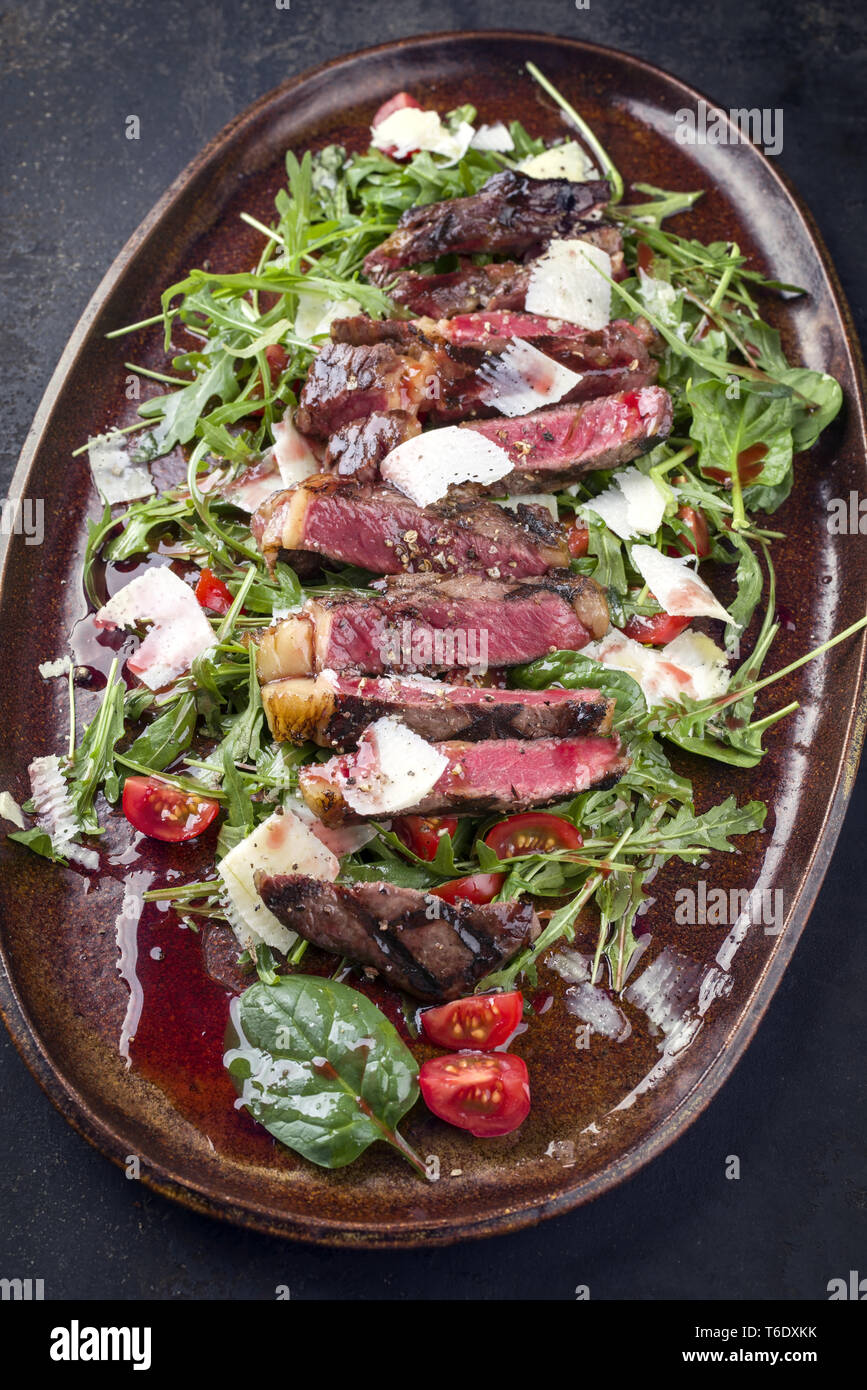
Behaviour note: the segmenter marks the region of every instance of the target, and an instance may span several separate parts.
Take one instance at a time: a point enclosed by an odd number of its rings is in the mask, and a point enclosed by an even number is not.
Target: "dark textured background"
[[[867,864],[862,845],[867,805],[867,768],[859,780],[831,871],[795,959],[746,1058],[707,1112],[676,1145],[625,1186],[574,1214],[512,1237],[421,1254],[353,1254],[302,1248],[206,1221],[132,1184],[77,1137],[40,1093],[4,1033],[0,1042],[0,1276],[43,1278],[47,1298],[273,1298],[276,1285],[288,1285],[293,1298],[571,1299],[577,1284],[589,1284],[592,1299],[824,1298],[828,1280],[856,1268],[867,1274],[865,1140],[865,1022],[867,959],[862,943]],[[487,0],[293,1],[287,11],[268,0],[72,0],[0,1],[0,161],[0,352],[3,428],[0,438],[0,496],[4,491],[27,428],[64,343],[103,272],[166,185],[231,116],[286,77],[341,53],[416,32],[474,27],[524,28],[588,39],[638,53],[698,87],[723,106],[783,107],[785,142],[779,164],[793,178],[818,218],[864,337],[867,273],[864,268],[865,18],[853,1],[700,5],[671,0],[662,8],[637,0],[592,0],[585,10],[566,0],[507,6]],[[141,141],[124,139],[124,117],[141,116]],[[734,1153],[742,1160],[740,1181],[725,1180],[725,1159]]]

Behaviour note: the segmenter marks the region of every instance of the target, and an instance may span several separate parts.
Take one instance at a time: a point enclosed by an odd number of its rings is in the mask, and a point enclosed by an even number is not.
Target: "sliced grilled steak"
[[[578,650],[606,631],[610,622],[604,593],[593,580],[564,571],[553,571],[542,578],[509,583],[476,576],[438,578],[419,575],[400,575],[381,582],[382,593],[366,595],[339,594],[307,601],[302,612],[267,629],[259,642],[257,661],[260,682],[330,671],[362,674],[409,673],[519,665],[560,649]]]
[[[511,494],[563,488],[579,480],[588,470],[616,468],[649,450],[669,434],[672,422],[672,402],[667,392],[658,386],[648,386],[570,406],[558,405],[515,418],[468,422],[460,427],[475,430],[508,452],[516,469],[499,483]]]
[[[610,733],[613,703],[596,690],[504,690],[449,684],[423,678],[349,676],[323,673],[314,678],[278,680],[262,686],[261,695],[268,723],[275,740],[299,743],[311,742],[340,750],[354,746],[365,729],[382,716],[397,716],[414,732],[431,742],[460,739],[474,742],[485,739],[532,739]]]
[[[463,901],[453,905],[434,896],[384,883],[332,884],[301,875],[260,876],[256,885],[266,906],[285,925],[316,946],[378,970],[392,985],[426,1002],[444,1001],[470,993],[481,978],[505,963],[537,937],[541,927],[532,905],[516,901],[478,905]]]
[[[479,310],[518,310],[523,309],[533,263],[517,264],[511,260],[480,267],[468,264],[456,271],[437,275],[424,275],[412,270],[400,272],[389,288],[390,297],[416,315],[428,315],[435,319],[446,318]],[[597,223],[572,234],[576,238],[598,246],[611,257],[613,278],[618,281],[626,275],[620,230],[612,224]]]
[[[551,568],[569,564],[564,532],[544,506],[521,506],[515,514],[479,497],[448,500],[424,509],[385,484],[358,483],[331,475],[315,475],[292,488],[273,494],[254,515],[250,527],[260,548],[272,566],[281,549],[296,552],[316,552],[341,563],[357,565],[375,574],[495,572],[495,577],[520,578],[545,574]]]
[[[399,814],[507,814],[564,801],[592,787],[606,788],[614,785],[629,765],[616,735],[587,737],[435,742],[434,746],[449,762],[433,789],[412,806],[401,806]],[[299,770],[298,785],[305,802],[326,825],[352,824],[371,818],[372,812],[360,813],[350,803],[353,788],[365,789],[375,771],[375,743],[362,740],[355,752],[338,754],[326,763],[308,764]],[[389,813],[386,809],[373,818],[377,819]]]
[[[437,259],[445,253],[489,252],[495,254],[512,255],[543,248],[552,238],[579,236],[586,222],[597,216],[610,197],[608,182],[601,180],[576,183],[563,179],[534,179],[517,171],[506,170],[493,176],[477,194],[410,209],[402,215],[396,231],[364,259],[365,275],[376,284],[384,284],[397,269]]]
[[[359,481],[372,480],[378,476],[378,466],[385,457],[402,443],[420,432],[421,426],[415,414],[405,410],[392,410],[387,412],[378,412],[364,419],[360,419],[342,427],[331,436],[325,455],[325,467],[334,469],[341,477],[351,477]]]
[[[464,363],[441,347],[426,347],[419,341],[407,342],[381,341],[356,346],[341,342],[326,343],[316,355],[300,395],[295,420],[304,433],[325,439],[373,415],[387,416],[398,410],[412,417],[438,419],[463,418],[473,410],[472,389],[476,383],[473,363]],[[471,395],[466,406],[462,405],[462,395],[469,387]]]
[[[530,278],[530,266],[509,261],[481,266],[468,265],[457,271],[433,275],[424,275],[412,270],[401,272],[389,287],[390,297],[416,315],[426,315],[438,320],[486,308],[519,310],[523,308]]]
[[[333,436],[327,453],[345,475],[363,468],[370,477],[372,459],[380,460],[395,446],[418,431],[418,420],[443,423],[497,415],[496,407],[488,403],[485,381],[477,369],[494,354],[504,351],[517,329],[525,329],[540,351],[580,374],[580,380],[562,402],[584,400],[623,390],[637,390],[655,380],[657,366],[647,349],[647,335],[621,320],[593,332],[555,320],[503,313],[495,316],[467,315],[452,321],[373,321],[360,316],[338,322],[337,331],[348,339],[325,344],[315,358],[303,388],[295,420],[304,431],[322,438]]]

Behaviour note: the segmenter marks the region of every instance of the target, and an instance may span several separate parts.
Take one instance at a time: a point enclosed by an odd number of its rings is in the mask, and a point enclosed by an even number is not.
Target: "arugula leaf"
[[[100,707],[72,754],[64,770],[68,785],[69,794],[80,829],[85,834],[101,834],[101,829],[94,808],[96,794],[101,787],[109,801],[115,801],[119,791],[119,782],[114,760],[116,746],[124,731],[124,697],[125,687],[123,681],[115,678],[118,664],[115,658]]]
[[[156,771],[163,771],[189,748],[196,728],[196,710],[195,697],[191,694],[182,694],[168,703],[166,709],[143,730],[125,752],[127,757]]]
[[[421,1176],[426,1176],[424,1165],[395,1128],[418,1098],[417,1063],[385,1015],[361,993],[335,981],[299,975],[281,977],[275,984],[255,983],[245,990],[232,1013],[240,1044],[223,1059],[249,1113],[283,1144],[320,1166],[337,1169],[353,1161],[375,1141],[384,1141],[401,1153]]]
[[[5,838],[24,845],[39,856],[61,865],[68,865],[68,860],[55,851],[50,835],[47,831],[37,825],[28,829],[8,832]]]

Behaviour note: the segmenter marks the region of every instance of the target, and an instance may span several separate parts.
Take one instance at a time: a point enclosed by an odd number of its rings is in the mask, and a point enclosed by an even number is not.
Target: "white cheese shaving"
[[[509,153],[515,146],[508,128],[501,121],[491,124],[483,124],[477,128],[470,143],[472,148],[485,152]]]
[[[257,510],[270,496],[282,486],[282,480],[275,459],[266,452],[260,460],[249,466],[234,480],[224,488],[224,497],[238,508],[250,514]]]
[[[450,486],[469,481],[488,483],[497,481],[513,471],[512,462],[507,452],[477,432],[455,426],[448,426],[429,431],[403,442],[386,457],[380,468],[382,477],[420,506],[427,506],[445,496]]]
[[[730,624],[732,619],[716,598],[706,583],[697,575],[688,558],[665,556],[651,546],[641,545],[632,547],[632,559],[662,609],[669,614],[692,617],[705,616],[719,619]]]
[[[320,465],[307,440],[295,426],[291,413],[287,412],[281,421],[273,423],[274,441],[273,452],[284,487],[290,487],[319,471]]]
[[[603,520],[610,530],[623,539],[630,539],[637,534],[651,535],[656,533],[663,520],[666,502],[661,491],[652,478],[634,466],[615,475],[613,484],[585,506],[584,510],[594,511]]]
[[[298,936],[282,924],[266,906],[255,888],[254,875],[259,870],[271,875],[298,873],[333,882],[339,873],[339,860],[294,813],[288,811],[271,815],[224,856],[217,867],[224,890],[221,900],[240,944],[250,951],[263,943],[285,953],[290,950]]]
[[[299,292],[297,309],[294,324],[294,331],[297,336],[309,341],[317,336],[329,333],[331,325],[335,320],[356,315],[362,312],[360,304],[354,299],[334,299],[310,289]]]
[[[480,393],[481,399],[505,416],[515,417],[527,414],[546,405],[557,403],[581,382],[582,374],[574,372],[547,356],[532,344],[521,338],[512,338],[501,355],[485,359],[478,372],[485,383]]]
[[[214,636],[209,622],[190,587],[167,567],[152,567],[118,591],[95,615],[95,626],[107,628],[130,627],[146,622],[153,625],[137,651],[128,659],[127,666],[151,690],[163,688],[191,668],[193,660],[214,644]]]
[[[13,823],[21,829],[25,829],[25,821],[19,805],[8,791],[3,791],[0,795],[0,818]]]
[[[545,253],[533,262],[525,302],[526,312],[543,316],[558,317],[591,330],[600,329],[610,322],[611,294],[610,278],[612,273],[611,258],[604,250],[580,239],[567,239],[552,242]]]
[[[88,447],[88,457],[95,486],[103,502],[111,504],[133,501],[155,493],[155,488],[147,468],[143,465],[134,463],[126,447],[125,436],[118,431],[90,440]]]
[[[36,808],[38,823],[50,836],[54,850],[60,856],[89,869],[96,869],[100,866],[97,851],[84,848],[75,842],[78,826],[59,758],[54,754],[33,759],[28,769],[32,799]]]
[[[70,658],[67,654],[55,660],[43,662],[38,667],[39,672],[43,679],[49,679],[65,675],[72,669],[72,663]]]
[[[669,700],[679,701],[683,695],[695,699],[706,699],[725,692],[729,678],[725,653],[703,634],[688,630],[661,649],[644,646],[612,628],[604,638],[583,648],[582,654],[606,667],[626,672],[639,684],[649,705],[657,705]]]
[[[442,122],[437,112],[410,107],[404,107],[395,111],[379,124],[371,128],[371,143],[374,147],[388,152],[398,159],[403,159],[417,151],[426,151],[444,156],[451,162],[456,162],[463,157],[474,136],[473,127],[466,122],[461,122],[453,133]]]
[[[431,791],[448,766],[447,757],[391,715],[378,720],[369,727],[362,738],[352,772],[352,785],[341,778],[341,792],[348,805],[360,815],[395,814],[421,802]]]
[[[569,141],[550,148],[537,155],[527,157],[518,165],[518,169],[531,177],[541,179],[564,178],[574,182],[581,182],[598,176],[595,166],[580,145],[574,141]]]

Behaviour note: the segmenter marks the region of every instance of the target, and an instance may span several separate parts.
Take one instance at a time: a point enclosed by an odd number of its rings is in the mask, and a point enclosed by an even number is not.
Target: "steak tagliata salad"
[[[272,225],[244,218],[262,238],[258,262],[230,273],[199,269],[166,290],[158,316],[112,335],[165,325],[166,371],[127,366],[152,391],[134,423],[86,445],[103,512],[90,526],[84,577],[95,629],[109,645],[128,632],[90,722],[75,717],[86,673],[65,657],[41,669],[47,679],[67,674],[72,707],[69,752],[35,759],[23,809],[4,792],[0,812],[20,826],[9,838],[58,863],[98,875],[103,827],[121,813],[145,837],[211,846],[212,870],[189,883],[173,872],[144,896],[168,904],[184,925],[231,945],[232,1039],[225,1061],[247,1110],[283,1144],[319,1165],[338,1168],[381,1139],[426,1172],[396,1127],[419,1096],[442,1119],[484,1139],[512,1132],[528,1115],[532,1083],[519,1051],[539,961],[581,929],[596,937],[584,984],[603,1001],[621,993],[640,956],[646,884],[670,858],[694,865],[762,827],[766,806],[734,795],[699,813],[678,750],[745,770],[760,762],[765,733],[797,705],[757,712],[758,691],[830,645],[769,676],[761,675],[778,627],[769,515],[789,496],[794,465],[839,411],[842,391],[830,376],[788,363],[759,306],[771,295],[800,291],[763,277],[732,242],[705,245],[663,227],[702,196],[625,182],[579,114],[528,64],[568,120],[570,136],[548,147],[516,122],[480,125],[471,105],[441,115],[401,92],[376,113],[366,154],[331,145],[300,160],[290,153]],[[186,479],[157,492],[150,464],[183,456]],[[364,992],[375,974],[396,1004],[400,1030]],[[104,566],[138,562],[135,576],[104,590]],[[418,1068],[414,1039],[439,1050]]]

